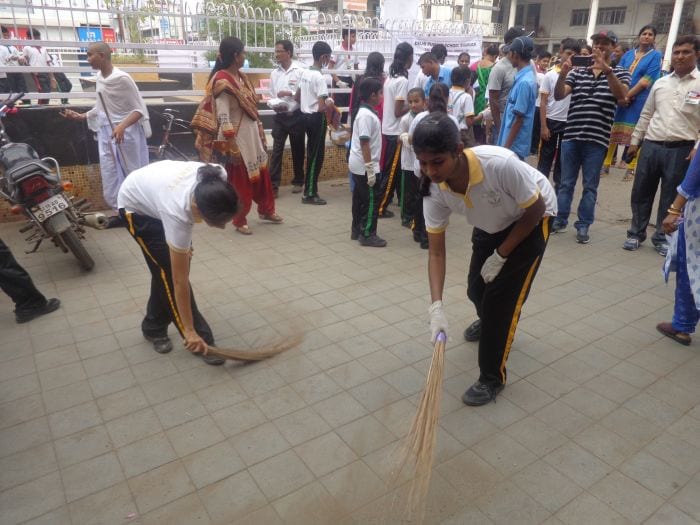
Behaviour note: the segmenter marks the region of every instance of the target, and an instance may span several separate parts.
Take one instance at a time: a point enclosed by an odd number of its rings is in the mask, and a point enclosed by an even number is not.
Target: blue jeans
[[[567,224],[572,204],[574,190],[577,183],[579,168],[582,172],[583,193],[578,208],[578,220],[574,225],[577,229],[584,226],[590,226],[594,221],[594,214],[600,177],[600,172],[607,151],[606,147],[590,141],[569,140],[561,143],[561,184],[557,194],[558,204],[557,222]]]

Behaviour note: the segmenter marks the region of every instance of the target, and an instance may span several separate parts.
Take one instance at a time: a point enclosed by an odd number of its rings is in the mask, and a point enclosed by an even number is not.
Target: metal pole
[[[591,46],[592,41],[589,37],[595,33],[598,11],[599,9],[599,0],[591,0],[589,12],[589,19],[587,29],[586,39]]]
[[[669,71],[672,54],[672,46],[677,38],[684,1],[682,0],[675,0],[674,8],[668,34],[664,56],[662,67],[662,71]]]
[[[509,13],[508,24],[507,29],[512,27],[515,25],[517,9],[517,0],[511,0],[510,4]]]

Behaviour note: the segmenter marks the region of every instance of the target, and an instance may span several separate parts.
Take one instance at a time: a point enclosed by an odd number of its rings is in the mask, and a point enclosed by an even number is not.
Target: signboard
[[[443,44],[446,48],[448,53],[446,62],[456,62],[460,53],[466,52],[470,55],[472,62],[481,58],[482,54],[482,36],[478,35],[463,35],[459,36],[448,36],[420,37],[408,36],[398,41],[407,41],[414,47],[414,56],[417,58],[422,54],[430,51],[433,46],[437,44]]]
[[[92,42],[102,41],[107,42],[116,42],[116,38],[114,29],[105,27],[97,27],[92,26],[88,27],[77,27],[76,30],[79,41]]]
[[[363,12],[367,11],[367,0],[343,0],[343,9],[346,11],[358,11]]]

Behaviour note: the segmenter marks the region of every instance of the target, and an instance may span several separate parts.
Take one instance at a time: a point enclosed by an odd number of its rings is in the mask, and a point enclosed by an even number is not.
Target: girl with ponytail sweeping
[[[196,136],[195,144],[203,161],[220,160],[225,164],[229,182],[234,188],[240,200],[240,211],[232,220],[237,231],[245,235],[251,234],[246,217],[252,205],[252,201],[256,201],[260,219],[278,224],[284,221],[275,211],[274,195],[267,164],[266,139],[262,123],[259,118],[257,107],[258,99],[253,86],[245,74],[239,72],[245,61],[244,44],[236,37],[227,37],[221,41],[216,62],[209,79],[205,97],[199,106],[192,121],[192,127]]]

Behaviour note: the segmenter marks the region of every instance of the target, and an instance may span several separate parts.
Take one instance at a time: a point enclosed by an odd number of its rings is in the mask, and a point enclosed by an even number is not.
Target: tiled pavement
[[[197,227],[192,279],[197,297],[222,346],[252,344],[300,325],[307,335],[301,347],[263,363],[209,367],[178,346],[170,355],[156,355],[141,338],[139,327],[149,280],[140,252],[125,231],[90,232],[87,246],[98,262],[92,274],[81,274],[72,258],[47,245],[38,254],[24,255],[16,225],[0,225],[0,232],[46,294],[60,296],[63,306],[58,312],[25,325],[15,325],[6,296],[0,297],[0,523],[64,524],[121,523],[351,524],[400,523],[407,486],[393,487],[391,454],[407,430],[428,364],[426,256],[395,219],[380,222],[380,233],[390,241],[384,250],[362,248],[349,240],[350,200],[346,185],[323,184],[329,207],[302,207],[286,188],[278,204],[286,225],[264,225],[252,220],[253,237]],[[475,315],[465,296],[469,228],[457,217],[450,228],[446,304],[453,331],[446,356],[445,388],[436,462],[426,516],[426,523],[537,523],[558,524],[649,523],[683,524],[700,522],[700,341],[687,349],[655,333],[654,324],[670,316],[674,288],[663,285],[659,258],[647,245],[636,254],[622,251],[629,184],[619,183],[619,174],[603,180],[599,205],[601,220],[591,229],[591,245],[575,245],[572,232],[553,237],[524,312],[509,363],[509,384],[497,403],[479,408],[463,407],[459,395],[477,377],[475,345],[462,342],[460,332]]]

